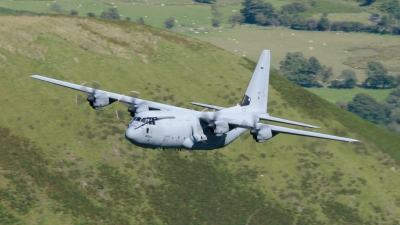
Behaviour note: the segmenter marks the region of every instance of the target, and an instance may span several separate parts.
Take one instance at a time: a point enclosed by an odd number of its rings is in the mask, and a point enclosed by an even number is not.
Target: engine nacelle
[[[260,143],[264,142],[269,139],[273,137],[275,135],[271,130],[269,127],[262,127],[261,129],[256,132],[252,131],[251,132],[253,135],[253,139]]]
[[[88,100],[90,105],[95,109],[99,109],[106,106],[110,104],[110,100],[106,93],[100,93],[102,92],[91,95],[86,99]]]
[[[215,135],[219,136],[223,134],[228,132],[229,130],[229,126],[228,122],[224,121],[214,121],[215,125],[214,134],[217,134]]]

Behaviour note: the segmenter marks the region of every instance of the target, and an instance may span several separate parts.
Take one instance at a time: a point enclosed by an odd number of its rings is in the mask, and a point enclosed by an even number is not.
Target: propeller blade
[[[124,119],[125,115],[125,113],[121,111],[116,110],[116,116],[120,121],[120,119]]]
[[[86,98],[81,95],[76,95],[75,101],[76,103],[76,105],[80,105],[86,103]]]
[[[102,87],[102,84],[100,82],[96,81],[94,81],[92,85],[92,88],[96,90],[97,88],[98,90],[101,85]]]

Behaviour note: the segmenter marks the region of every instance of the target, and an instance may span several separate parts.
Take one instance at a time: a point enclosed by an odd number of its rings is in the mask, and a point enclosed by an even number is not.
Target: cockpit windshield
[[[129,124],[130,125],[136,126],[140,126],[144,124],[153,125],[155,125],[155,122],[156,118],[150,118],[150,117],[148,118],[134,117]]]

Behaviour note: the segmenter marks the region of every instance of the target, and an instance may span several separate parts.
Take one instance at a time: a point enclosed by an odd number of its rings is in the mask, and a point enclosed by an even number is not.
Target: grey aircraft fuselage
[[[125,137],[133,144],[141,147],[150,148],[159,148],[164,149],[168,148],[175,149],[180,149],[182,148],[194,150],[210,150],[225,147],[246,131],[249,129],[241,128],[235,128],[222,135],[217,136],[210,131],[206,124],[200,122],[194,110],[194,113],[186,112],[150,111],[139,113],[131,120],[125,133]],[[157,119],[157,118],[166,116],[172,116],[175,118]]]

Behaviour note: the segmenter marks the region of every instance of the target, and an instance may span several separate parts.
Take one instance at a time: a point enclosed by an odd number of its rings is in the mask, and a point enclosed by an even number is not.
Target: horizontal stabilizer
[[[282,133],[296,135],[313,137],[327,139],[342,141],[349,142],[360,142],[359,140],[347,138],[336,136],[324,134],[313,132],[306,131],[294,129],[283,127],[271,125],[265,125],[268,126],[273,132]]]
[[[274,117],[267,115],[259,114],[259,119],[264,120],[275,122],[283,123],[288,124],[300,126],[312,128],[320,128],[320,127],[312,125],[302,123],[288,120],[275,117]]]
[[[211,105],[201,103],[193,102],[189,102],[193,105],[195,105],[207,108],[219,110],[224,109],[224,107],[217,106]]]

